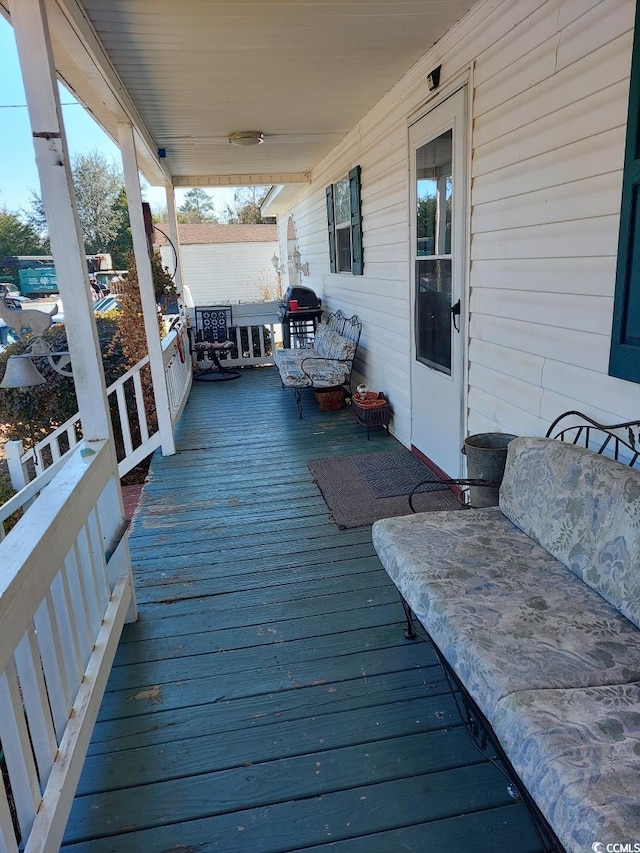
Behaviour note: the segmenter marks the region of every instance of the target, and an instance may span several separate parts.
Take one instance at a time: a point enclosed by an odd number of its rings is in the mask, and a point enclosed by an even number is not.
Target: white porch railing
[[[230,331],[230,338],[235,344],[234,355],[218,354],[225,367],[235,367],[274,364],[273,351],[277,342],[281,341],[281,328],[277,313],[278,302],[264,302],[262,303],[243,303],[231,305],[233,326]],[[196,331],[195,309],[189,309],[191,327]]]
[[[248,366],[262,364],[270,364],[274,363],[272,352],[274,346],[275,324],[258,324],[247,326],[235,326],[232,338],[236,345],[236,357],[226,356],[225,366]]]
[[[113,421],[113,428],[117,446],[122,447],[118,468],[121,478],[157,448],[160,443],[160,433],[149,426],[144,405],[142,375],[150,360],[147,355],[107,389],[108,398],[116,400],[118,415]],[[20,490],[35,477],[41,475],[73,449],[81,439],[80,417],[77,413],[32,448],[25,449],[21,441],[8,442],[5,446],[11,482],[14,489]],[[163,357],[168,388],[172,422],[177,419],[188,397],[192,374],[191,365],[188,356],[188,341],[185,323],[177,324],[163,339]]]
[[[186,403],[191,385],[193,373],[191,361],[189,354],[189,343],[186,323],[182,322],[175,324],[162,341],[163,358],[168,391],[169,404],[172,423],[176,422]]]
[[[107,442],[81,443],[44,473],[50,483],[42,489],[33,506],[0,544],[0,740],[3,756],[3,777],[0,787],[0,849],[9,853],[45,853],[59,848],[106,683],[124,622],[135,618],[135,601],[123,528],[117,478],[113,472],[111,449]]]

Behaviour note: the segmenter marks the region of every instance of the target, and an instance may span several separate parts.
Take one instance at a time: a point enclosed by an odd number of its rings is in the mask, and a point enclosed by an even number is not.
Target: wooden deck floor
[[[196,383],[177,434],[178,453],[170,458],[155,457],[130,533],[141,619],[125,629],[66,832],[64,851],[147,853],[289,853],[300,850],[345,853],[440,853],[533,853],[540,850],[522,806],[512,801],[502,774],[478,754],[461,727],[441,671],[426,643],[405,641],[397,595],[374,553],[368,527],[341,531],[334,526],[306,465],[307,459],[387,449],[394,440],[373,429],[370,442],[349,411],[320,414],[306,397],[304,421],[298,420],[292,395],[281,389],[273,369],[257,369],[229,383]]]

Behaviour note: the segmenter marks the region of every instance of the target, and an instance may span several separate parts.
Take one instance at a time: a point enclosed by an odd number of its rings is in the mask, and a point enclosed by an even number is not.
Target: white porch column
[[[136,263],[154,394],[155,403],[163,455],[174,455],[175,448],[166,380],[163,361],[161,341],[158,325],[157,310],[146,232],[144,223],[141,192],[133,129],[130,124],[120,123],[118,127],[119,146],[121,151],[134,252]]]
[[[85,440],[113,439],[101,356],[90,292],[84,244],[75,206],[75,197],[60,104],[44,0],[19,0],[11,3],[11,15],[25,90],[44,205],[60,291],[64,307],[66,332],[73,370],[73,376]]]
[[[184,296],[181,257],[181,248],[179,240],[178,229],[177,214],[175,200],[175,190],[173,186],[166,185],[165,189],[167,205],[167,216],[169,237],[175,248],[176,256],[176,267],[174,277],[176,288],[182,299],[184,306]]]

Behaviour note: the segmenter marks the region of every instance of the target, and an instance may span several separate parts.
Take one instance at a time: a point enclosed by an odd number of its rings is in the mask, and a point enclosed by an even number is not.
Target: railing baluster
[[[4,785],[0,783],[0,850],[3,853],[19,853],[19,848],[12,825],[12,818],[6,790]]]
[[[91,566],[96,594],[100,603],[100,609],[103,614],[109,602],[109,580],[107,572],[107,563],[104,552],[104,539],[102,535],[102,527],[100,523],[100,516],[95,508],[89,514],[85,528],[87,537],[91,545],[91,552],[93,556]]]
[[[15,658],[21,693],[38,770],[41,786],[45,787],[50,771],[58,746],[52,720],[41,660],[34,629],[30,628],[25,634],[16,649]]]
[[[145,443],[149,437],[149,432],[144,400],[143,390],[140,372],[136,372],[133,377],[134,392],[138,422],[140,430],[142,443]]]
[[[64,662],[63,651],[57,626],[57,620],[51,597],[48,592],[45,598],[37,609],[34,617],[44,674],[48,688],[49,699],[57,740],[61,739],[72,705],[68,680]]]
[[[19,822],[23,837],[27,836],[31,830],[35,816],[41,801],[41,794],[35,761],[29,738],[29,733],[24,715],[17,676],[14,662],[10,661],[5,671],[0,674],[0,736]]]
[[[92,641],[94,622],[95,616],[90,607],[84,587],[84,582],[82,569],[83,563],[83,557],[76,542],[66,557],[64,565],[65,569],[64,574],[68,588],[71,611],[74,615],[76,626],[80,659],[82,666],[87,662],[82,652]]]
[[[125,394],[124,385],[119,385],[116,390],[116,395],[120,420],[120,427],[126,456],[133,452],[133,447],[129,420]]]
[[[84,567],[80,574],[80,582],[82,586],[82,593],[87,609],[88,617],[90,621],[90,630],[95,638],[102,615],[100,608],[100,594],[95,581],[95,572],[93,568],[93,557],[90,544],[87,540],[87,531],[85,525],[80,532],[73,547],[78,565]]]
[[[46,596],[50,623],[59,663],[65,678],[64,684],[66,689],[65,701],[68,711],[71,711],[73,689],[77,680],[78,662],[75,657],[76,651],[69,635],[67,624],[69,620],[69,615],[66,611],[66,605],[64,599],[64,590],[62,586],[62,579],[59,572],[54,579],[50,589]]]
[[[73,618],[68,582],[64,566],[62,566],[53,581],[51,587],[51,597],[57,622],[57,628],[63,651],[63,658],[71,694],[74,695],[77,690],[82,670],[79,644],[76,624]]]
[[[69,449],[70,450],[75,447],[78,442],[76,427],[74,422],[74,424],[69,425],[65,431],[67,437]]]
[[[61,458],[61,454],[59,442],[59,435],[54,440],[49,443],[49,447],[52,459],[52,462],[56,462]],[[40,455],[40,460],[43,467],[45,467],[41,457]]]
[[[235,331],[235,340],[238,357],[238,359],[244,358],[242,347],[241,328],[242,327],[236,326]]]

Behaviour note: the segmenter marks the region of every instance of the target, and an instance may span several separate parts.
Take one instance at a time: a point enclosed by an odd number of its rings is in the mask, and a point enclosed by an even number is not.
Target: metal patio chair
[[[220,356],[229,354],[236,348],[236,344],[230,337],[233,328],[231,306],[222,305],[220,306],[199,306],[195,308],[195,328],[192,343],[192,349],[195,353],[198,364],[204,361],[209,363],[194,374],[194,379],[200,381],[222,381],[240,378],[240,372],[229,368],[220,361]]]

